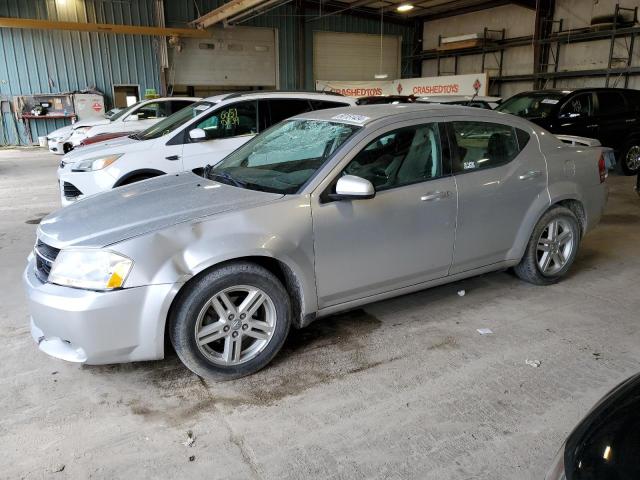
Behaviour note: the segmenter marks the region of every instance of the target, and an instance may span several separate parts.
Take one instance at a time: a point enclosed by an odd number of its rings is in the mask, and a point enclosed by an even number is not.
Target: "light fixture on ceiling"
[[[383,73],[382,68],[383,43],[383,9],[381,6],[380,11],[380,41],[379,64],[379,68],[378,73],[374,74],[374,78],[380,80],[388,78],[388,73]]]
[[[399,12],[404,13],[414,9],[414,5],[406,3],[398,6],[396,10]]]

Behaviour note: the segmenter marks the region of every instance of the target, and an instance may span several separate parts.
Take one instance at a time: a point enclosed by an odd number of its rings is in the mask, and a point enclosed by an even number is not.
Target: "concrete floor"
[[[522,282],[507,273],[491,274],[372,305],[361,310],[327,319],[292,335],[285,348],[270,367],[249,378],[222,384],[206,384],[182,367],[173,353],[164,361],[101,367],[84,367],[52,359],[38,351],[30,337],[20,278],[40,218],[58,207],[55,170],[59,157],[32,151],[0,151],[0,338],[4,350],[0,367],[0,478],[70,478],[347,479],[541,479],[564,437],[600,396],[626,377],[640,370],[639,294],[640,200],[632,190],[633,178],[610,176],[611,195],[607,213],[600,227],[585,239],[571,275],[557,286],[537,287]],[[192,447],[184,445],[189,429],[196,438]],[[476,328],[492,328],[494,335],[480,336]],[[526,359],[542,361],[540,369],[526,365]],[[466,288],[466,297],[456,294]]]

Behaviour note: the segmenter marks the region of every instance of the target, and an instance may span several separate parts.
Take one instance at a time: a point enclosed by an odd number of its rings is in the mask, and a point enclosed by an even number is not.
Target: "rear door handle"
[[[596,128],[600,125],[596,124],[590,124],[592,125],[587,125],[587,128]]]
[[[436,191],[432,192],[429,192],[426,194],[420,197],[421,202],[422,201],[432,201],[446,198],[450,196],[451,192],[449,191]]]
[[[529,171],[519,176],[519,180],[526,180],[538,177],[542,175],[542,171]]]
[[[634,118],[630,118],[632,119],[626,119],[626,123],[632,123],[636,121],[636,119]]]
[[[175,161],[180,159],[180,156],[178,155],[173,155],[165,157],[167,161],[168,160],[171,161]]]

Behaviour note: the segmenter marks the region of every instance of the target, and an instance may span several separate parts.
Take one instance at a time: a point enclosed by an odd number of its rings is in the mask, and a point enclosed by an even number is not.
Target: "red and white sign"
[[[426,77],[378,81],[330,81],[316,80],[316,91],[334,91],[346,96],[355,97],[390,95],[400,95],[398,94],[422,96],[463,95],[474,95],[487,96],[488,77],[487,73],[432,77]]]
[[[103,109],[103,105],[97,102],[94,102],[91,107],[94,111],[99,112]]]

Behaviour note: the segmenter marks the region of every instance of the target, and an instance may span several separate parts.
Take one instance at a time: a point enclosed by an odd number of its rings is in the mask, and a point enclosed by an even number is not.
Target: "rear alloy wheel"
[[[620,158],[620,168],[623,174],[630,176],[631,175],[637,175],[640,171],[640,139],[627,143],[623,149]]]
[[[516,274],[523,280],[540,285],[546,285],[555,283],[568,271],[576,256],[580,239],[580,229],[578,221],[574,213],[569,209],[562,207],[554,207],[543,215],[535,227],[522,260],[514,269]]]
[[[201,377],[216,380],[230,380],[257,372],[271,361],[283,345],[290,327],[290,303],[288,295],[281,283],[271,272],[256,264],[242,262],[225,265],[196,278],[186,285],[177,300],[169,319],[169,332],[172,343],[179,357],[188,368]]]

